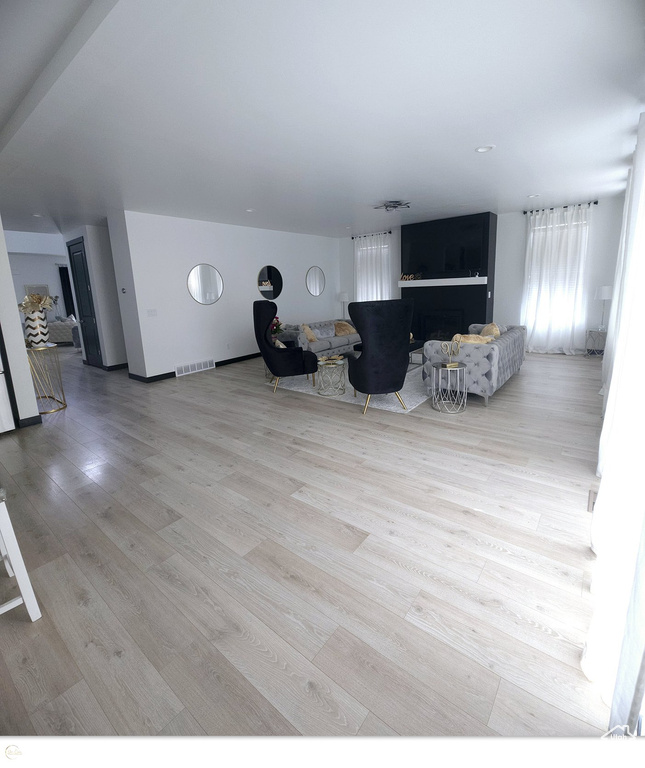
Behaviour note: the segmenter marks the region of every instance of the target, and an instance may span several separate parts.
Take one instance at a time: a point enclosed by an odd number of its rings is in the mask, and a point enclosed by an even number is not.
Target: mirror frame
[[[199,263],[190,269],[186,282],[188,293],[195,302],[203,306],[209,306],[217,302],[223,294],[224,290],[224,282],[221,274],[217,268],[210,264],[206,263]],[[201,300],[193,293],[190,286],[191,276],[199,267],[208,267],[212,270],[219,276],[219,280],[221,284],[221,291],[217,297],[209,301]]]
[[[274,300],[278,298],[282,292],[283,288],[283,280],[282,275],[279,269],[272,265],[265,265],[259,270],[256,281],[257,288],[263,298],[267,300]],[[261,283],[263,279],[263,272],[265,272],[267,280],[271,282],[271,286],[262,286]]]
[[[314,265],[308,269],[306,275],[305,279],[305,283],[307,290],[309,294],[315,297],[322,295],[325,289],[326,285],[326,279],[325,274],[321,267]],[[314,270],[318,270],[319,273],[322,279],[322,287],[319,293],[314,293],[309,284],[309,280],[310,274]]]

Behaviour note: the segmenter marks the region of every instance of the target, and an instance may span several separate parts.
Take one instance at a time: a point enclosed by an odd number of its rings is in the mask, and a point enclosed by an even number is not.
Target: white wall
[[[7,250],[9,252],[37,254],[45,254],[62,257],[61,261],[67,260],[67,251],[63,236],[59,234],[35,233],[8,230],[4,232]]]
[[[522,212],[498,214],[497,225],[497,236],[494,292],[494,303],[493,320],[504,325],[516,325],[520,323],[524,276],[524,269],[526,242],[526,217]]]
[[[588,269],[586,275],[587,283],[590,299],[588,304],[587,323],[587,328],[596,328],[601,324],[602,308],[602,302],[594,299],[595,288],[605,285],[613,285],[621,232],[624,200],[624,194],[615,197],[600,200],[599,205],[593,207],[588,248]],[[611,306],[607,301],[605,316],[605,326],[608,322]]]
[[[83,236],[83,238],[98,332],[103,365],[107,367],[125,364],[127,358],[122,323],[117,294],[116,280],[108,228],[101,226],[84,226],[65,233],[65,243]],[[72,287],[76,304],[78,306],[72,280]],[[83,357],[85,360],[85,351],[83,346]]]
[[[526,216],[519,212],[498,215],[495,286],[494,320],[504,324],[519,324],[521,320],[521,309],[524,280],[524,267],[526,244]],[[600,199],[598,206],[592,206],[587,259],[586,282],[589,299],[587,305],[587,328],[594,328],[600,324],[603,303],[594,299],[595,288],[602,285],[612,285],[619,245],[624,195],[610,198]],[[611,305],[607,304],[606,321]]]
[[[20,419],[22,420],[38,416],[38,407],[34,391],[20,318],[15,301],[14,288],[11,276],[11,268],[4,235],[1,231],[2,223],[0,218],[0,324],[2,328],[10,371]]]
[[[110,230],[114,230],[113,244],[120,302],[126,337],[136,336],[138,323],[144,360],[127,358],[130,372],[147,378],[174,371],[177,365],[209,359],[220,361],[257,353],[252,320],[252,303],[261,298],[257,286],[257,274],[264,265],[274,265],[283,276],[283,291],[276,301],[280,319],[290,324],[341,317],[339,255],[340,241],[336,239],[124,211],[128,255],[118,215],[109,219]],[[221,272],[224,286],[223,295],[214,305],[201,305],[191,298],[186,285],[189,271],[200,262],[210,264]],[[325,291],[318,297],[310,296],[305,285],[306,272],[313,265],[322,267],[326,281]]]
[[[58,267],[59,264],[67,264],[67,258],[43,254],[15,253],[9,252],[9,258],[17,303],[22,301],[26,293],[24,285],[46,284],[52,297],[59,296],[59,304],[46,314],[49,320],[53,320],[56,315],[66,316]]]

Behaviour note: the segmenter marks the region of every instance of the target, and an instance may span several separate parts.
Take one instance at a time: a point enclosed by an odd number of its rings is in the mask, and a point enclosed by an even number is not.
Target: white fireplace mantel
[[[450,278],[432,279],[428,279],[401,281],[398,282],[398,286],[403,288],[426,287],[456,286],[473,285],[485,285],[489,282],[487,276],[480,276],[476,277]]]

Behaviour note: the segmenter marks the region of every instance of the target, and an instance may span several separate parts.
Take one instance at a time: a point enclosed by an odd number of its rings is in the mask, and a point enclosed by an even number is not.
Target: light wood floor
[[[0,732],[4,734],[205,735],[597,736],[606,730],[609,712],[578,667],[590,615],[589,488],[596,487],[595,460],[600,424],[600,359],[529,355],[520,373],[491,398],[488,408],[474,396],[463,415],[436,414],[426,402],[408,415],[358,407],[267,387],[260,359],[148,385],[82,365],[78,353],[62,348],[68,410],[44,418],[44,424],[0,436],[0,482],[9,492],[8,507],[44,618],[32,624],[22,606],[0,617]],[[0,603],[16,589],[1,571]]]

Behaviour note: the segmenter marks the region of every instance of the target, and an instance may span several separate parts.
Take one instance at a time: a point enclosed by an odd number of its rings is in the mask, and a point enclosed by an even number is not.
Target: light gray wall
[[[50,321],[54,320],[55,315],[66,315],[62,294],[62,289],[58,267],[59,264],[68,264],[64,257],[45,254],[17,253],[10,252],[9,256],[16,299],[19,304],[26,294],[25,285],[44,284],[48,285],[49,295],[59,297],[59,304],[46,313]]]
[[[262,297],[257,288],[257,272],[267,264],[280,269],[284,284],[282,293],[276,302],[280,319],[291,324],[341,317],[339,256],[340,241],[336,239],[125,211],[122,217],[110,218],[110,229],[114,231],[113,244],[120,302],[130,350],[139,334],[143,359],[137,358],[137,371],[133,370],[134,364],[128,357],[129,371],[148,378],[174,371],[177,365],[211,359],[220,361],[257,353],[252,321],[252,303]],[[200,305],[191,298],[186,285],[189,271],[199,263],[208,263],[218,269],[223,279],[223,295],[214,305]],[[323,269],[326,282],[324,293],[317,297],[311,296],[305,286],[306,271],[315,264]]]
[[[526,251],[526,217],[522,212],[501,214],[498,217],[495,283],[494,321],[506,324],[518,324],[521,320],[522,297],[524,286],[524,267]],[[604,285],[612,285],[617,258],[621,230],[624,195],[614,197],[601,199],[596,207],[592,205],[585,280],[589,298],[587,304],[587,328],[594,328],[600,324],[603,303],[594,299],[595,288]],[[607,303],[607,319],[610,307]]]

